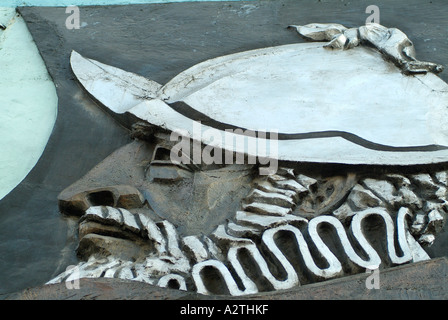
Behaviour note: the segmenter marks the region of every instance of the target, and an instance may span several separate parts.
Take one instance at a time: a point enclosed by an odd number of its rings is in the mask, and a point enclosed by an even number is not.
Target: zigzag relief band
[[[244,211],[238,211],[233,220],[221,225],[209,236],[190,235],[181,237],[173,224],[166,220],[157,222],[142,213],[132,213],[128,210],[104,206],[90,207],[81,219],[80,232],[85,232],[83,222],[94,221],[103,225],[118,226],[126,237],[142,239],[151,244],[152,252],[142,261],[126,261],[112,255],[105,257],[91,255],[87,261],[51,280],[48,284],[88,277],[111,277],[145,282],[155,285],[197,292],[203,294],[227,294],[238,296],[266,291],[281,290],[356,273],[369,269],[382,268],[430,259],[414,237],[420,235],[419,242],[424,243],[425,232],[432,232],[439,221],[428,215],[425,228],[420,226],[421,212],[416,214],[410,208],[409,199],[400,203],[399,209],[395,211],[384,205],[363,209],[346,216],[336,215],[348,203],[353,204],[355,197],[359,198],[361,184],[367,185],[379,194],[370,178],[361,179],[350,191],[346,201],[336,211],[306,219],[298,214],[308,195],[316,188],[317,180],[303,175],[295,175],[293,169],[281,168],[278,173],[257,181],[241,205]],[[371,238],[372,228],[376,239],[384,238],[386,243],[380,243]],[[423,175],[412,176],[412,181],[422,181]],[[406,180],[406,177],[393,175],[388,178]],[[369,189],[364,189],[364,196],[370,192],[370,197],[376,197]],[[369,204],[370,198],[362,200]],[[360,201],[355,204],[361,206]]]
[[[244,286],[245,290],[237,289],[236,283],[224,263],[217,260],[207,260],[195,265],[193,269],[193,278],[199,293],[209,294],[205,284],[208,280],[200,275],[204,268],[215,268],[221,275],[231,295],[239,295],[257,293],[257,287],[245,272],[241,262],[238,257],[238,250],[246,250],[252,258],[262,275],[272,286],[275,290],[288,289],[299,285],[298,276],[294,268],[276,244],[275,235],[281,232],[289,232],[293,234],[298,245],[301,256],[304,261],[306,269],[317,279],[328,279],[343,275],[342,264],[329,249],[319,235],[317,228],[319,224],[325,223],[329,224],[336,229],[339,239],[343,245],[345,253],[351,262],[364,269],[377,269],[382,262],[380,257],[366,239],[360,226],[363,219],[371,215],[376,215],[385,220],[387,231],[387,244],[389,257],[393,264],[403,264],[411,261],[416,262],[413,258],[406,239],[406,235],[399,233],[399,239],[400,249],[405,253],[400,257],[396,254],[394,240],[394,224],[388,213],[380,209],[370,209],[355,215],[350,228],[355,238],[369,257],[367,261],[363,260],[357,253],[349,241],[346,233],[340,221],[330,216],[320,216],[311,220],[308,225],[308,232],[319,253],[329,266],[321,269],[315,262],[307,242],[299,229],[290,225],[281,226],[267,230],[263,233],[262,242],[265,246],[276,259],[287,275],[285,280],[280,281],[270,272],[267,263],[255,244],[238,245],[230,248],[228,252],[227,261],[235,272]],[[396,229],[407,232],[404,218],[408,213],[406,208],[400,211]]]

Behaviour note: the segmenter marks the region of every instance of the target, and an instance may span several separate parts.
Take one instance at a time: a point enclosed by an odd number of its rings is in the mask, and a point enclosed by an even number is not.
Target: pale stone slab
[[[84,58],[74,51],[71,55],[71,65],[75,67],[78,80],[83,84],[87,91],[96,93],[96,97],[102,103],[116,113],[121,113],[125,111],[146,99],[154,98],[151,93],[156,92],[161,86],[155,82],[134,74],[129,73],[114,67],[106,65],[96,61]]]
[[[216,120],[243,128],[269,132],[273,130],[288,134],[333,131],[348,132],[368,141],[383,145],[399,147],[427,145],[435,144],[446,145],[447,139],[438,133],[445,128],[432,124],[438,120],[437,115],[443,115],[444,102],[448,101],[448,85],[443,89],[438,88],[441,80],[434,75],[406,76],[390,63],[386,63],[377,51],[362,47],[344,51],[333,51],[325,48],[319,43],[297,44],[258,50],[240,57],[228,58],[224,61],[220,58],[186,72],[191,78],[186,88],[179,86],[184,86],[184,81],[179,82],[175,79],[167,84],[162,90],[172,102],[171,91],[178,91],[174,99],[183,101],[197,110]],[[426,78],[427,84],[421,82],[420,77]],[[433,94],[433,89],[440,90]]]
[[[89,92],[113,111],[119,113],[129,112],[150,123],[172,131],[181,130],[183,134],[214,146],[255,156],[266,156],[281,160],[329,163],[395,165],[408,165],[444,162],[448,160],[448,141],[446,104],[448,100],[448,85],[432,73],[405,76],[394,64],[385,61],[380,53],[370,48],[358,47],[346,51],[326,49],[321,43],[307,43],[286,45],[243,52],[208,60],[181,73],[160,89],[158,84],[135,75],[113,68],[109,70],[100,63],[82,57],[76,53],[72,53],[72,68],[81,83]],[[234,139],[242,136],[231,132],[226,142],[222,130],[199,124],[188,117],[188,110],[172,109],[170,103],[183,103],[221,125],[264,132],[279,132],[279,141],[244,136],[244,146],[234,144]],[[104,89],[115,83],[115,88],[123,93],[119,100],[119,108],[115,102],[108,104]],[[131,80],[135,77],[135,82],[129,87],[123,86],[121,79],[109,78],[109,73]],[[265,143],[265,155],[251,147],[257,143]],[[142,91],[128,94],[135,85],[147,88]],[[85,70],[93,65],[101,68]],[[106,86],[103,79],[109,79]]]

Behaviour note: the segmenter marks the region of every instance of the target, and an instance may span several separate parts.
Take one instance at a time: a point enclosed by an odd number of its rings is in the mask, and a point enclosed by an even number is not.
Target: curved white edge
[[[127,111],[139,118],[162,128],[176,133],[172,138],[176,137],[180,140],[180,136],[188,137],[196,141],[200,141],[211,146],[238,153],[243,153],[258,159],[267,158],[295,162],[306,162],[363,165],[415,165],[443,163],[448,161],[448,150],[417,152],[396,152],[372,150],[355,144],[340,137],[305,139],[307,140],[273,140],[250,137],[223,131],[203,125],[184,116],[174,110],[162,100],[158,99],[144,101]]]
[[[0,144],[2,148],[0,155],[0,175],[2,182],[0,186],[0,200],[8,194],[26,177],[39,160],[48,142],[56,120],[58,100],[55,86],[49,74],[23,18],[17,14],[14,8],[0,8],[0,22],[8,28],[0,33],[0,103],[2,110],[0,117]]]

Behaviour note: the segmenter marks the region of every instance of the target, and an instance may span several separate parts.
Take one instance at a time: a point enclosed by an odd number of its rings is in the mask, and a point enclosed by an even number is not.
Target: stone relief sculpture
[[[441,65],[417,61],[412,43],[401,31],[373,24],[351,29],[335,24],[293,26],[305,38],[329,43],[301,43],[237,53],[203,62],[183,72],[164,85],[84,57],[73,51],[71,58],[73,72],[85,90],[124,124],[131,125],[134,141],[111,155],[79,181],[62,192],[59,197],[60,210],[65,214],[79,216],[79,265],[47,283],[56,283],[86,277],[120,278],[205,294],[228,294],[236,296],[289,288],[361,272],[367,269],[385,268],[430,259],[424,247],[432,244],[444,225],[447,212],[448,172],[431,166],[448,160],[448,143],[445,123],[448,86],[434,74],[442,71]],[[223,159],[225,153],[258,160],[250,163],[195,162],[187,152],[197,145],[215,160]],[[320,172],[303,163],[365,165],[367,169]],[[178,140],[172,141],[173,134],[191,139],[178,150]],[[415,165],[426,169],[405,174],[402,168]],[[380,165],[386,169],[375,171],[368,165]],[[181,161],[173,161],[173,149]],[[218,139],[226,132],[231,139]],[[244,143],[234,144],[235,139],[243,139]]]

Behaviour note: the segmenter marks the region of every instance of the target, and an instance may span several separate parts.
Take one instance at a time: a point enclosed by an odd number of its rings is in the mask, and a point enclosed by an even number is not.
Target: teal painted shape
[[[29,6],[42,6],[51,7],[58,6],[62,7],[71,6],[103,5],[116,5],[139,4],[167,3],[176,2],[196,2],[211,1],[218,2],[224,0],[26,0],[28,1],[20,0],[4,0],[0,6],[6,7]],[[229,0],[232,1],[242,1],[240,0]]]

